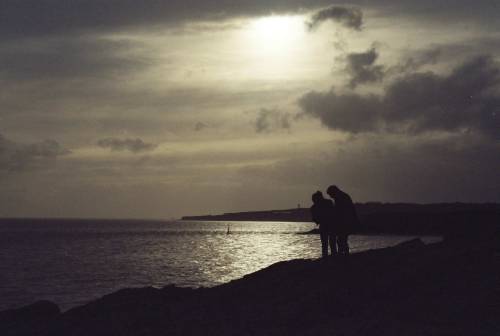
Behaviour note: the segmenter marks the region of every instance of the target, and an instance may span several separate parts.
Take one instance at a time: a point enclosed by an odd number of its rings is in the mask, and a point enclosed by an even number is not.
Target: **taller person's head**
[[[338,195],[341,190],[335,185],[330,185],[327,190],[327,194],[333,198],[334,198]]]

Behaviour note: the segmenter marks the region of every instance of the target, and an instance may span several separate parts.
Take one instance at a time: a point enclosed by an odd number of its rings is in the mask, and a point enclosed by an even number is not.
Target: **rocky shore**
[[[43,301],[19,309],[0,312],[0,335],[216,335],[500,335],[500,251],[496,237],[471,239],[446,239],[440,243],[425,245],[418,239],[394,247],[358,253],[344,259],[320,260],[292,260],[275,264],[239,279],[217,287],[196,289],[168,286],[161,289],[149,288],[124,289],[87,304],[62,313],[54,303]]]

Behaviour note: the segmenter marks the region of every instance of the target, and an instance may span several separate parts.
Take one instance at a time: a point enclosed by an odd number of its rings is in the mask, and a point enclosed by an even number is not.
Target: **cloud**
[[[286,113],[273,109],[268,109],[262,108],[259,112],[254,124],[257,133],[263,133],[278,129],[290,129],[290,114]]]
[[[370,95],[364,96],[356,94],[337,94],[333,89],[327,92],[323,92],[311,91],[300,98],[298,102],[304,113],[319,119],[326,126],[332,129],[355,133],[375,131],[378,127],[379,117],[382,112],[382,102],[380,97],[375,95]]]
[[[53,35],[61,35],[141,29],[178,26],[191,22],[214,22],[226,19],[279,14],[302,13],[331,5],[331,0],[241,0],[237,1],[221,0],[216,1],[194,0],[170,0],[166,1],[150,0],[137,1],[133,0],[73,0],[69,6],[67,0],[1,0],[0,5],[0,37],[5,38],[12,38]],[[474,21],[490,29],[498,27],[497,13],[499,8],[497,2],[490,0],[476,0],[472,7],[469,0],[455,0],[452,6],[429,0],[416,1],[412,0],[397,1],[377,0],[351,0],[351,4],[393,17],[416,17],[420,20],[431,20],[435,22],[467,22]],[[359,13],[346,7],[333,6],[324,10],[322,14],[312,21],[314,26],[320,24],[325,20],[333,19],[351,28],[361,27]]]
[[[309,195],[312,190],[325,188],[332,184],[337,184],[349,191],[356,201],[415,202],[423,203],[432,202],[455,201],[480,202],[500,200],[500,182],[497,177],[497,168],[500,164],[499,144],[471,134],[427,137],[413,137],[385,134],[366,134],[362,136],[353,137],[348,141],[336,141],[315,145],[315,149],[296,157],[284,159],[273,165],[245,168],[241,173],[246,175],[241,179],[254,186],[260,184],[268,187],[291,186],[304,189],[303,195]]]
[[[123,151],[127,150],[133,153],[139,153],[154,150],[157,146],[157,144],[147,143],[142,140],[143,139],[137,138],[134,139],[130,138],[121,139],[117,138],[106,138],[98,141],[97,145],[102,148],[107,148],[113,151]]]
[[[492,0],[476,0],[472,6],[470,0],[455,0],[452,2],[428,0],[422,0],[418,1],[412,0],[401,0],[397,1],[389,0],[352,0],[351,3],[367,7],[389,17],[398,17],[417,20],[422,24],[431,24],[435,23],[444,24],[461,22],[460,24],[475,22],[479,26],[495,31],[499,26],[498,19],[495,18],[500,8],[500,4],[496,1]]]
[[[404,72],[413,72],[418,70],[423,66],[431,64],[431,65],[436,64],[440,57],[442,56],[443,52],[442,48],[438,47],[433,47],[424,50],[414,51],[399,64],[387,70],[389,73],[398,74]]]
[[[73,0],[70,5],[64,0],[3,0],[0,4],[0,37],[9,37],[45,36],[49,35],[93,33],[107,31],[128,30],[161,27],[178,27],[188,22],[219,21],[232,18],[269,15],[273,13],[283,14],[297,12],[306,9],[314,9],[325,5],[326,0],[277,0],[265,1],[261,0],[219,1],[189,0],[170,0],[166,1],[148,0],[137,1],[133,0]]]
[[[299,87],[289,87],[279,82],[264,86],[257,86],[252,83],[246,83],[242,85],[224,86],[215,84],[210,86],[199,86],[196,82],[188,87],[173,85],[166,87],[153,81],[135,83],[133,78],[129,80],[114,79],[106,80],[85,80],[65,79],[52,81],[48,79],[40,82],[30,83],[26,82],[4,85],[1,97],[0,123],[5,130],[11,129],[29,137],[43,139],[55,134],[64,134],[64,141],[70,140],[73,145],[87,143],[89,138],[96,141],[105,137],[131,135],[144,139],[168,137],[171,132],[176,133],[193,130],[198,121],[205,123],[210,129],[219,128],[233,129],[233,124],[248,130],[249,119],[231,118],[226,110],[258,110],[262,106],[276,106],[305,91],[311,85],[301,82]]]
[[[374,65],[378,57],[378,53],[375,47],[373,47],[365,52],[355,53],[351,53],[346,56],[347,64],[346,70],[351,77],[350,83],[349,84],[352,89],[361,84],[381,81],[384,77],[385,71],[384,67],[380,65]]]
[[[348,53],[345,57],[346,66],[345,71],[350,77],[349,87],[354,90],[358,85],[381,82],[387,77],[398,76],[417,71],[427,65],[435,65],[442,54],[442,49],[437,47],[421,50],[413,51],[408,55],[402,57],[402,61],[398,64],[394,66],[385,66],[376,63],[379,58],[379,53],[374,44],[371,48],[363,52]]]
[[[201,131],[208,127],[209,126],[202,122],[197,122],[194,127],[195,131]]]
[[[69,150],[61,146],[57,141],[48,139],[40,142],[28,144],[22,144],[11,141],[0,134],[0,171],[13,172],[39,168],[43,167],[44,165],[60,156],[66,155],[71,153]]]
[[[498,89],[500,82],[500,67],[491,57],[478,56],[457,67],[447,75],[439,75],[433,72],[411,73],[396,79],[387,87],[382,95],[363,95],[355,93],[343,94],[336,93],[334,89],[328,92],[312,91],[301,97],[298,102],[304,114],[320,119],[323,124],[329,128],[353,133],[387,131],[418,133],[429,131],[454,131],[473,130],[496,138],[500,137],[500,120],[498,106],[500,106],[500,93]]]
[[[352,7],[331,6],[331,7],[323,9],[317,12],[311,16],[310,20],[306,23],[309,30],[313,30],[319,27],[323,23],[330,20],[339,23],[348,28],[356,30],[361,30],[363,22],[363,15],[362,11],[358,8]]]
[[[0,45],[0,63],[4,65],[0,70],[0,79],[13,80],[26,80],[90,78],[109,78],[115,75],[127,74],[134,70],[144,69],[149,63],[149,59],[144,54],[138,55],[136,51],[140,49],[140,44],[122,40],[114,40],[103,38],[77,37],[69,38],[54,38],[41,40],[17,41]]]

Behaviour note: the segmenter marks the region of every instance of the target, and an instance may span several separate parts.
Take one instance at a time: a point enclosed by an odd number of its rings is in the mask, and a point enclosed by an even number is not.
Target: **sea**
[[[172,284],[184,287],[211,287],[239,278],[277,262],[300,258],[318,259],[321,255],[319,235],[301,234],[315,228],[314,223],[280,222],[177,221],[105,220],[1,220],[0,225],[0,310],[16,308],[41,300],[52,300],[64,311],[123,288],[152,286],[159,288]],[[375,236],[353,235],[348,238],[352,253],[395,245],[416,236]],[[420,237],[426,243],[438,241],[440,237]]]

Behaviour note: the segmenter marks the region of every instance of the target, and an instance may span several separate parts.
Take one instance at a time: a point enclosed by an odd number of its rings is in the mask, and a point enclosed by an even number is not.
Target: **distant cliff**
[[[372,202],[370,203],[357,203],[356,207],[361,223],[357,233],[374,234],[392,233],[397,234],[473,234],[477,232],[497,231],[500,224],[500,204],[492,203],[479,204],[455,203],[422,204],[400,203],[382,203]],[[228,221],[272,221],[305,222],[311,221],[310,213],[308,208],[296,208],[294,209],[226,213],[218,215],[184,216],[181,220]]]
[[[308,222],[312,220],[309,213],[309,209],[303,208],[297,208],[295,209],[275,210],[228,213],[217,215],[188,216],[182,217],[182,220],[201,220],[208,221],[212,220],[216,221],[220,221],[224,220],[229,221],[280,221],[303,222]]]

